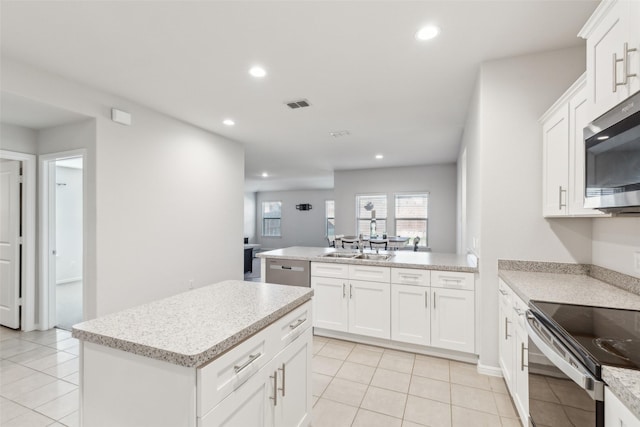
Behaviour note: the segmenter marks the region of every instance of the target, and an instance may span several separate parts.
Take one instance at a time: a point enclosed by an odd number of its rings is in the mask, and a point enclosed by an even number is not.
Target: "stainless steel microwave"
[[[584,129],[585,149],[585,190],[584,207],[598,209],[606,212],[624,214],[640,214],[640,92],[639,92],[595,120]]]

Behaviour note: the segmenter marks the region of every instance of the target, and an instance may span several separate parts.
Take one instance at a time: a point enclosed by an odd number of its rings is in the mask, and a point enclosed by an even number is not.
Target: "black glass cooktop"
[[[640,370],[640,311],[567,304],[531,301],[530,308],[543,322],[546,326],[556,332],[562,340],[587,367],[600,378],[600,365],[607,365]]]

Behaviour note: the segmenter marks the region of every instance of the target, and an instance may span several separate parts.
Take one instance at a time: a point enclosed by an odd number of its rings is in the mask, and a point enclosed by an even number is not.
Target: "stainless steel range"
[[[554,303],[531,301],[527,315],[527,329],[529,336],[529,403],[530,425],[537,427],[563,425],[569,426],[604,427],[604,386],[601,373],[603,365],[607,365],[640,370],[640,311]]]

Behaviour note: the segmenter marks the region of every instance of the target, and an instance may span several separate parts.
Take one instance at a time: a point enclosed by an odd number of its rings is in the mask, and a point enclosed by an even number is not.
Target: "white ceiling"
[[[333,187],[333,170],[455,162],[471,93],[482,61],[582,44],[576,34],[597,5],[597,1],[300,1],[43,1],[2,1],[1,40],[2,54],[135,101],[245,144],[246,150],[245,178],[247,191]],[[436,23],[443,31],[436,40],[419,43],[412,36],[425,23]],[[313,105],[308,109],[290,110],[282,103],[304,97]],[[258,81],[246,73],[253,64],[262,64],[268,71],[267,77]],[[332,138],[329,131],[349,130],[350,136]],[[222,119],[234,118],[235,127],[223,126]],[[271,175],[266,180],[259,177],[264,170]],[[384,154],[384,160],[374,160],[376,153]]]
[[[38,130],[50,127],[72,123],[87,119],[88,117],[53,106],[34,101],[14,94],[2,91],[0,94],[0,122]]]

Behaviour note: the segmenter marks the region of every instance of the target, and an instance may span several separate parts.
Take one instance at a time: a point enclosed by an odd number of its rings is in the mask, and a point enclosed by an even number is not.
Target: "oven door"
[[[530,426],[540,427],[549,426],[569,426],[604,427],[604,384],[593,376],[574,356],[564,344],[529,311],[527,315],[527,330],[529,337],[528,359],[529,377],[529,420]]]

